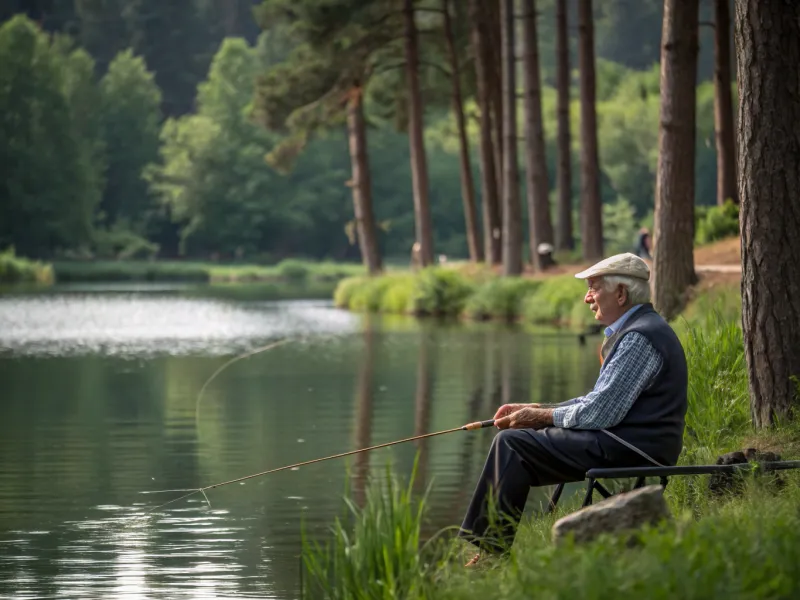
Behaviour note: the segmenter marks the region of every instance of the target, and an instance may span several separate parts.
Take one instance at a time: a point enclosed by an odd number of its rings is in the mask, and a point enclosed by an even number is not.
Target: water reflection
[[[149,294],[73,295],[0,299],[0,375],[3,387],[0,409],[0,597],[160,598],[297,597],[301,520],[312,535],[325,535],[349,482],[356,502],[363,503],[365,482],[391,460],[402,478],[408,477],[417,449],[421,451],[417,483],[421,492],[432,480],[431,529],[459,524],[494,432],[460,432],[288,471],[210,491],[211,508],[198,495],[144,516],[145,511],[179,494],[140,494],[144,491],[199,487],[276,467],[489,418],[503,401],[552,402],[580,394],[592,383],[598,367],[594,347],[581,347],[572,335],[532,335],[519,329],[486,325],[438,325],[405,319],[366,319],[335,310],[323,303],[227,302]],[[278,335],[302,335],[301,340],[232,364],[209,385],[198,408],[197,395],[207,378],[238,351],[259,345]],[[167,331],[162,327],[171,315],[177,319]]]

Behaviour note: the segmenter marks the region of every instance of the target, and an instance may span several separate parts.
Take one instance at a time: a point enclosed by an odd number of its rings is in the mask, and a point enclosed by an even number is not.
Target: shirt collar
[[[642,304],[637,304],[632,307],[627,311],[613,323],[605,329],[604,334],[608,337],[617,332],[624,324],[627,320]]]

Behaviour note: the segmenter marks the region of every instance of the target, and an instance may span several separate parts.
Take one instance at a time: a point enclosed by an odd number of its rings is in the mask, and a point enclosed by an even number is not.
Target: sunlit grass
[[[11,248],[0,252],[0,283],[27,283],[48,284],[53,282],[53,270],[51,265],[38,261],[33,261],[17,256],[13,248]]]

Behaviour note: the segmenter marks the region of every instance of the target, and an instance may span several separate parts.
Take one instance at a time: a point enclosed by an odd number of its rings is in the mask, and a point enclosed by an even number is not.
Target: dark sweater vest
[[[666,321],[648,304],[643,305],[632,314],[618,332],[617,339],[606,357],[606,362],[613,356],[622,338],[628,333],[636,332],[646,337],[662,358],[663,364],[648,388],[641,393],[621,422],[608,430],[646,453],[662,464],[675,465],[682,450],[687,406],[687,394],[688,380],[686,360],[683,348],[676,334]],[[631,451],[609,436],[600,434],[600,445],[607,458],[616,463],[632,461]],[[642,458],[636,458],[636,463],[641,462]]]

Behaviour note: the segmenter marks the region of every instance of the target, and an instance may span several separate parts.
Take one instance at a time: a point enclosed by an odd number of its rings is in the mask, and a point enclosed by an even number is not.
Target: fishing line
[[[394,445],[459,431],[471,431],[493,426],[495,421],[492,419],[483,421],[472,422],[459,427],[415,436],[364,448],[293,464],[241,477],[192,490],[188,493],[148,510],[145,514],[151,513],[164,507],[199,493],[203,494],[210,507],[210,502],[207,496],[206,491],[285,470],[292,469],[320,462],[378,449]],[[149,493],[167,492],[176,490],[161,490]]]

